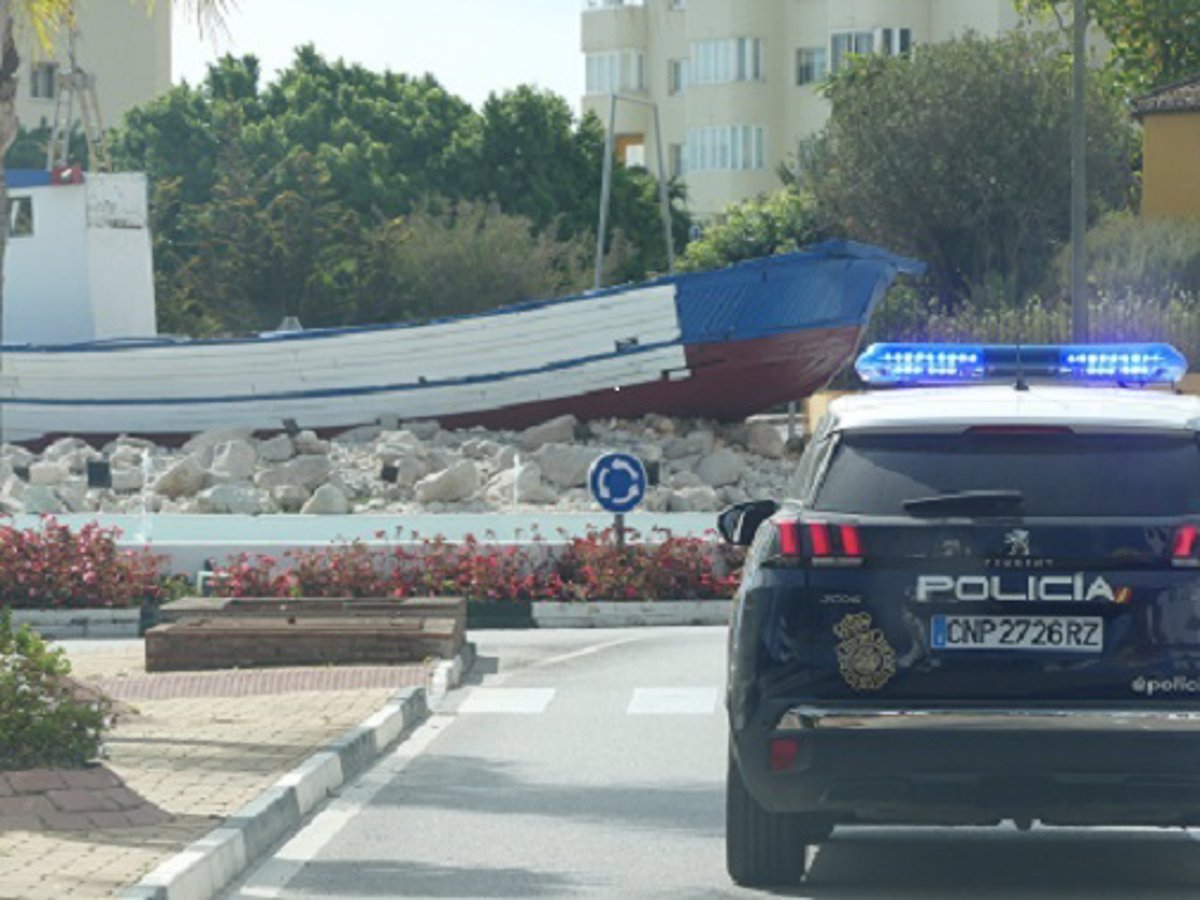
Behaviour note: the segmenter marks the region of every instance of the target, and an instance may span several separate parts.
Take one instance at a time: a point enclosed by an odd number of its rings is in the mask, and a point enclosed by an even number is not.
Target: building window
[[[876,31],[875,51],[887,56],[906,56],[910,52],[912,44],[911,29],[907,28],[881,28]]]
[[[840,71],[846,65],[847,59],[850,55],[868,55],[874,51],[875,41],[875,34],[870,31],[857,31],[853,32],[836,32],[831,37],[831,50],[830,55],[831,71],[835,73]]]
[[[826,49],[822,48],[801,48],[797,49],[796,80],[797,85],[805,85],[823,81],[828,73],[828,57]]]
[[[765,127],[750,125],[734,125],[689,129],[686,159],[687,172],[706,171],[739,171],[762,170],[766,167],[765,153]]]
[[[697,42],[692,45],[690,75],[692,84],[705,85],[765,80],[765,43],[762,39],[744,37]]]
[[[626,90],[641,92],[645,90],[644,56],[641,52],[629,50],[604,53],[588,54],[586,61],[586,91],[589,95],[614,93]]]
[[[56,95],[58,65],[53,63],[33,63],[31,70],[31,96],[35,99],[53,99]]]
[[[34,234],[33,200],[31,196],[10,198],[8,206],[9,212],[9,237],[13,238],[28,237]]]
[[[688,81],[688,62],[685,58],[668,61],[668,91],[671,96],[683,93],[686,89]]]

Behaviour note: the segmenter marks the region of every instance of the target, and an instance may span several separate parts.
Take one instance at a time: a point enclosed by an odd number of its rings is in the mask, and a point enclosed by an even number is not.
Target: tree
[[[962,297],[988,283],[1012,301],[1041,283],[1057,248],[1069,235],[1071,73],[1051,37],[1016,33],[991,41],[972,36],[923,48],[911,58],[862,57],[826,86],[833,113],[801,175],[816,197],[823,218],[836,233],[885,245],[928,261],[935,288],[945,297]],[[1092,72],[1088,88],[1090,134],[1088,157],[1090,213],[1093,219],[1108,209],[1126,207],[1130,198],[1135,135],[1126,110],[1104,74]]]
[[[785,187],[773,194],[750,199],[727,209],[722,221],[706,229],[701,237],[688,245],[680,268],[691,271],[716,269],[745,260],[795,251],[806,245],[820,241],[824,236],[813,195]]]
[[[1090,16],[1101,28],[1113,46],[1115,71],[1129,94],[1141,94],[1200,73],[1200,4],[1193,0],[1087,0],[1086,6]],[[1055,14],[1063,25],[1072,5],[1071,0],[1016,0],[1017,9],[1028,14]]]
[[[491,208],[486,223],[510,234],[531,229],[543,255],[530,257],[538,265],[595,243],[604,145],[603,129],[595,116],[576,121],[563,98],[528,86],[491,96],[478,113],[430,76],[413,77],[325,61],[312,47],[303,47],[276,81],[263,85],[256,59],[224,57],[197,87],[182,85],[130,113],[111,142],[118,165],[148,172],[153,190],[152,215],[160,328],[197,335],[275,327],[283,315],[298,315],[307,326],[365,324],[461,311],[471,298],[454,299],[425,280],[431,295],[422,297],[393,277],[396,235],[424,228],[446,240],[469,234],[446,225],[462,218],[462,209]],[[610,281],[631,281],[667,267],[656,180],[643,170],[616,167],[607,265]],[[689,218],[677,208],[674,227],[677,247],[686,243]],[[530,290],[556,282],[555,264],[532,279]],[[523,299],[506,288],[478,295]],[[571,277],[560,286],[573,290],[586,286]],[[521,224],[499,224],[498,214]]]
[[[0,0],[0,210],[8,210],[7,190],[3,160],[19,133],[19,123],[16,111],[16,100],[21,59],[16,39],[19,33],[33,33],[44,48],[49,49],[63,29],[71,24],[75,0]],[[195,17],[199,27],[218,27],[223,21],[223,14],[227,11],[230,0],[179,0]],[[0,342],[2,342],[3,276],[4,259],[7,242],[7,226],[0,228]],[[145,0],[148,9],[154,0]]]

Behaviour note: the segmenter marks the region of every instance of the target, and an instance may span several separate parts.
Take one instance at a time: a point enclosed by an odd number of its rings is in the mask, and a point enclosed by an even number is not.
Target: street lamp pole
[[[1086,247],[1085,238],[1087,226],[1086,125],[1086,75],[1087,29],[1088,21],[1085,0],[1074,0],[1073,41],[1073,88],[1071,142],[1071,287],[1073,340],[1086,343],[1089,334]]]

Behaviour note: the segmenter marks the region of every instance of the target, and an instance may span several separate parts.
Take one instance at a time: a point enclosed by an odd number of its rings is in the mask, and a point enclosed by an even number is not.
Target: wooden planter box
[[[311,665],[393,665],[419,662],[431,657],[454,658],[465,641],[466,610],[464,600],[454,598],[407,601],[388,599],[258,599],[188,598],[162,607],[161,618],[166,623],[146,633],[146,667],[152,672]]]

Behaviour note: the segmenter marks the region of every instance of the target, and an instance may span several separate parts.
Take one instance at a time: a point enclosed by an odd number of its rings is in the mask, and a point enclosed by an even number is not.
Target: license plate
[[[1099,617],[938,615],[931,619],[931,647],[938,650],[1016,650],[1097,653],[1103,651],[1103,619]]]

